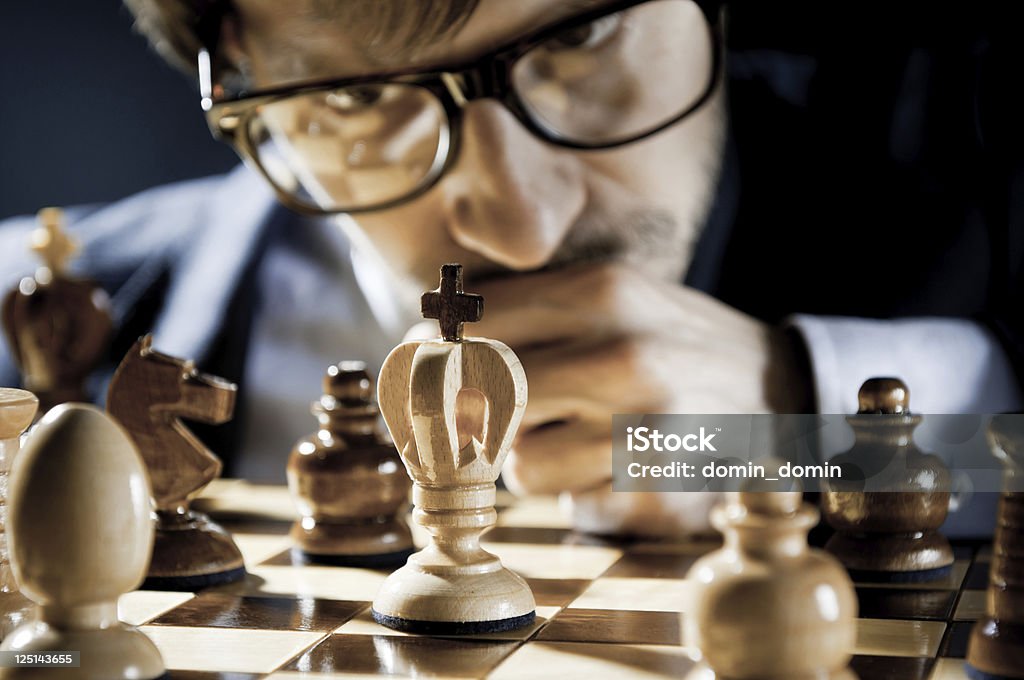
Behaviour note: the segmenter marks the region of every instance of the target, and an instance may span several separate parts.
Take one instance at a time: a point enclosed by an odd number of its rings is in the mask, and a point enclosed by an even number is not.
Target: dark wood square
[[[568,642],[656,644],[681,646],[681,633],[680,614],[673,612],[613,610],[593,609],[568,609],[562,611],[544,626],[535,638],[536,640]]]
[[[969,560],[974,558],[982,544],[977,541],[971,541],[967,542],[954,542],[951,547],[952,547],[955,559],[962,560]]]
[[[690,568],[699,559],[698,555],[673,554],[669,553],[627,553],[602,575],[606,577],[645,578],[664,578],[681,579],[685,578]]]
[[[517,648],[518,642],[434,638],[420,636],[362,635],[334,634],[285,666],[282,670],[310,673],[358,673],[420,677],[436,675],[451,677],[479,678],[484,676]]]
[[[967,572],[962,588],[970,590],[983,590],[987,589],[989,580],[989,574],[991,566],[990,562],[976,562],[971,564]]]
[[[254,597],[243,597],[218,593],[203,593],[156,618],[151,624],[162,625],[307,631],[330,631],[341,625],[369,606],[368,602],[327,600],[311,598]]]
[[[288,548],[260,562],[259,566],[269,565],[270,566],[293,566],[297,567],[304,566],[308,566],[309,562],[297,551],[292,548]]]
[[[304,554],[297,547],[290,547],[260,562],[257,566],[324,567],[332,567],[345,568],[349,567],[374,570],[389,574],[404,564],[408,556],[405,552],[394,558],[390,558],[387,566],[381,566],[380,560],[372,557],[361,563],[358,557],[348,562],[344,562],[342,558],[338,558],[338,562],[330,561],[335,558],[325,558],[319,561]]]
[[[953,622],[948,625],[943,639],[940,646],[939,653],[939,657],[965,658],[967,649],[968,642],[974,622],[965,621]]]
[[[265,676],[261,674],[234,672],[201,671],[189,670],[173,670],[169,669],[161,679],[172,680],[256,680]]]
[[[856,593],[859,605],[859,618],[948,620],[951,615],[957,592],[949,590],[932,590],[877,588],[862,586],[857,586]]]
[[[644,677],[685,678],[696,664],[686,653],[676,653],[668,648],[657,649],[628,645],[579,643],[571,642],[535,642],[536,646],[558,651],[566,657],[590,658],[602,661],[604,665],[601,672],[596,672],[589,675],[573,674],[569,665],[564,675],[567,680],[591,679],[602,680],[606,678],[627,680],[636,677]],[[516,661],[514,656],[508,663],[513,666]]]
[[[851,659],[850,667],[859,677],[865,680],[926,680],[935,663],[935,659],[928,657],[904,657],[861,655],[856,655]]]
[[[577,598],[593,581],[586,579],[551,579],[527,578],[526,580],[532,590],[537,606],[548,606],[565,607]]]
[[[285,535],[291,531],[292,522],[272,519],[264,519],[244,518],[233,520],[230,516],[226,517],[221,514],[216,514],[216,520],[223,523],[228,530],[233,534]]]
[[[572,542],[574,532],[570,529],[558,528],[532,527],[497,526],[484,533],[482,541],[510,543],[518,543],[544,545],[558,545]]]
[[[569,545],[610,546],[618,547],[623,545],[623,540],[614,538],[588,534],[564,528],[502,526],[496,526],[483,535],[482,540],[486,542],[505,543],[517,543],[537,545]]]

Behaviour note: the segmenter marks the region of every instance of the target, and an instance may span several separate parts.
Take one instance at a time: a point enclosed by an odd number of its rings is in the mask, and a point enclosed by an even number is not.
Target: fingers
[[[478,290],[485,298],[485,313],[482,321],[468,328],[469,334],[499,339],[518,351],[528,346],[548,344],[569,339],[602,337],[651,328],[657,317],[658,299],[663,296],[652,283],[632,270],[609,265],[570,268],[489,282],[480,286]]]
[[[565,423],[537,429],[521,435],[507,461],[503,472],[506,482],[515,491],[536,494],[551,494],[566,490],[583,490],[600,484],[611,477],[611,452],[610,421],[606,432],[582,422]]]
[[[647,337],[616,338],[590,346],[580,343],[544,347],[519,353],[528,379],[529,397],[523,428],[529,428],[553,421],[581,419],[604,419],[610,428],[610,418],[612,413],[653,412],[666,405],[669,396],[663,380],[664,365],[659,365],[660,351],[655,340]]]
[[[674,283],[659,281],[635,268],[604,263],[528,274],[470,285],[470,291],[485,295],[484,320],[466,326],[466,335],[493,338],[510,346],[521,360],[528,379],[528,403],[515,445],[506,467],[506,477],[511,487],[532,493],[581,492],[605,484],[611,477],[611,420],[614,413],[758,413],[770,410],[765,401],[764,378],[768,365],[766,347],[769,334],[765,325],[706,295]],[[437,322],[429,321],[414,327],[409,337],[437,337]],[[649,503],[642,508],[622,508],[642,519],[653,505]]]

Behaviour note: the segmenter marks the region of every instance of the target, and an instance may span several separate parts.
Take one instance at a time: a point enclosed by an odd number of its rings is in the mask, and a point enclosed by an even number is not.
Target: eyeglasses
[[[428,191],[454,162],[458,152],[464,105],[478,98],[499,100],[532,134],[552,144],[578,150],[610,149],[651,136],[698,110],[714,90],[720,71],[720,41],[717,26],[720,3],[689,0],[629,0],[580,15],[462,66],[307,83],[229,96],[219,87],[214,91],[210,54],[200,52],[200,86],[210,128],[269,180],[281,201],[294,210],[310,214],[356,213],[389,208],[406,202]]]

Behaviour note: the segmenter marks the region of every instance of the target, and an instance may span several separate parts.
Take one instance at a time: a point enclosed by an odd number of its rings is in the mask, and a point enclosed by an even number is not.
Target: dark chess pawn
[[[913,441],[913,432],[923,419],[909,412],[909,391],[903,382],[895,378],[871,378],[860,388],[858,414],[846,418],[855,433],[855,443],[849,451],[832,458],[830,462],[841,467],[843,476],[828,480],[824,485],[822,497],[823,516],[836,531],[825,547],[848,568],[855,581],[912,582],[941,578],[950,572],[955,557],[948,540],[938,531],[948,515],[951,482],[949,472],[940,457],[920,451]]]
[[[1004,485],[998,511],[985,614],[973,627],[967,651],[967,675],[978,680],[1024,679],[1024,414],[994,416],[988,430],[989,443],[994,453],[1004,464]]]
[[[312,413],[320,424],[317,432],[300,440],[292,451],[287,468],[289,488],[301,518],[292,528],[291,535],[302,555],[310,561],[351,566],[384,567],[402,565],[415,548],[405,515],[411,483],[395,447],[378,429],[379,410],[373,400],[374,389],[370,376],[361,362],[343,362],[329,368],[323,381],[324,396],[312,404]]]
[[[32,233],[31,246],[43,262],[33,276],[25,278],[4,297],[2,313],[4,330],[14,359],[22,374],[25,387],[39,397],[41,411],[67,401],[87,401],[83,384],[106,350],[112,329],[109,299],[104,291],[92,280],[71,277],[66,271],[67,263],[77,250],[77,245],[62,231],[63,213],[59,208],[46,208],[39,212],[40,227]]]

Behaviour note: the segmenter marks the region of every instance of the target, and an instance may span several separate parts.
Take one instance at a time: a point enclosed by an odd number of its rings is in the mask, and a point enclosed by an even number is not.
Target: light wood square
[[[136,626],[141,625],[195,597],[193,593],[181,592],[146,591],[134,591],[122,595],[118,600],[118,618],[125,623]]]
[[[572,523],[567,513],[561,510],[555,497],[529,497],[515,500],[515,505],[499,512],[497,526],[505,526],[572,529]]]
[[[269,631],[246,629],[192,628],[172,626],[144,626],[140,629],[152,639],[159,649],[168,669],[179,670],[198,670],[228,672],[270,673],[305,649],[313,645],[326,635],[317,632]]]
[[[963,659],[945,658],[939,658],[933,668],[928,680],[969,680],[965,668],[965,663]]]
[[[571,678],[586,678],[590,680],[627,678],[634,680],[683,677],[694,665],[685,648],[654,645],[566,643],[548,643],[534,642],[523,646],[504,661],[488,677],[494,680],[565,680]]]
[[[216,588],[218,592],[249,596],[274,595],[356,601],[371,601],[386,578],[386,573],[362,569],[307,565],[299,567],[264,565],[249,568],[249,577],[241,582]]]
[[[622,550],[598,546],[570,545],[540,545],[517,543],[489,543],[483,542],[484,548],[498,556],[506,567],[527,578],[568,579],[595,579],[622,556]]]
[[[854,654],[884,656],[922,656],[931,657],[936,655],[946,626],[945,622],[886,619],[857,619],[857,641]]]
[[[233,537],[242,554],[248,569],[273,556],[291,547],[292,543],[288,536],[281,536],[254,534],[234,533]]]
[[[674,579],[646,578],[622,578],[606,577],[597,579],[575,600],[570,604],[568,608],[685,612],[695,595],[695,584],[689,581]]]
[[[954,614],[954,620],[959,621],[975,621],[984,616],[986,604],[986,591],[982,590],[966,590],[962,592]]]

